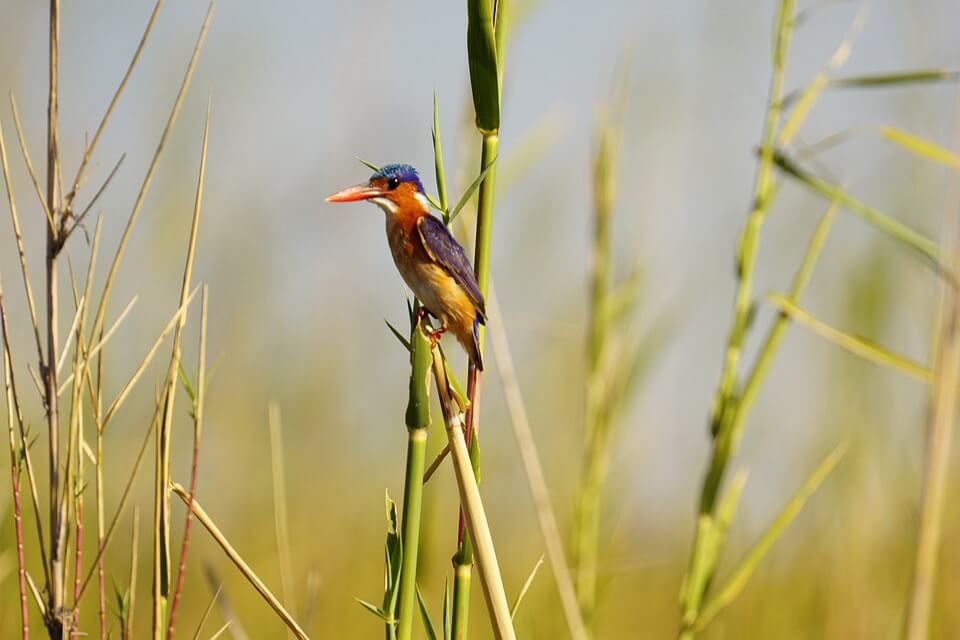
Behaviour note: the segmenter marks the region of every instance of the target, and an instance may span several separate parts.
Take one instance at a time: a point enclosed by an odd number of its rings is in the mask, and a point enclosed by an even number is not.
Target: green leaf
[[[395,613],[400,584],[399,579],[402,566],[403,552],[399,526],[399,517],[396,503],[390,499],[389,492],[386,492],[385,507],[388,524],[387,535],[385,546],[385,591],[383,605],[381,609],[386,616],[385,621],[389,623],[395,622]]]
[[[448,214],[447,209],[448,205],[447,198],[446,184],[441,141],[438,103],[436,93],[434,93],[433,108],[433,125],[431,130],[434,150],[435,169],[436,181],[439,199],[439,210],[443,212],[445,219]]]
[[[444,588],[444,594],[442,612],[442,617],[444,640],[452,640],[452,634],[453,618],[452,614],[453,610],[452,603],[452,597],[449,585],[449,580],[445,577]]]
[[[492,0],[467,0],[468,16],[467,39],[468,60],[473,99],[476,115],[476,126],[483,133],[494,133],[500,128],[500,87],[492,7]]]
[[[424,628],[429,640],[437,640],[437,636],[428,612],[427,607],[418,585],[416,591],[416,593],[422,620],[423,622]]]
[[[384,321],[393,335],[394,335],[405,349],[409,352],[411,349],[411,345],[408,339],[401,334],[389,321],[385,319]]]
[[[960,157],[946,149],[934,143],[891,126],[880,126],[879,131],[881,136],[897,145],[918,156],[936,163],[944,165],[954,169],[960,169]]]
[[[357,160],[368,168],[377,173],[380,169],[380,167],[371,162],[359,157],[356,157]]]
[[[795,519],[807,501],[841,460],[846,451],[847,443],[842,443],[828,455],[810,475],[794,496],[734,570],[730,578],[706,603],[701,614],[696,618],[695,629],[701,630],[724,608],[730,604],[740,593],[752,575],[758,565],[791,522]]]
[[[953,70],[933,69],[931,70],[920,70],[839,78],[830,81],[830,86],[834,88],[842,88],[859,87],[863,88],[920,83],[925,83],[955,80],[960,77],[960,70]]]
[[[848,334],[818,319],[778,294],[769,294],[768,299],[779,311],[794,322],[803,326],[822,338],[845,349],[850,352],[876,364],[894,369],[912,377],[928,382],[931,380],[932,375],[929,369],[903,356],[893,352],[866,339]]]
[[[178,365],[178,375],[182,386],[192,403],[196,403],[196,392],[186,373],[186,372],[181,361]]]
[[[896,220],[848,195],[844,190],[807,173],[781,153],[774,153],[774,161],[776,166],[814,192],[830,200],[839,202],[847,209],[881,231],[911,247],[931,262],[933,267],[940,273],[939,256],[939,246],[933,241]]]
[[[368,602],[358,598],[354,599],[362,606],[369,611],[385,622],[388,622],[387,617],[385,613],[378,607]]]
[[[528,576],[514,602],[510,609],[510,613],[511,621],[515,616],[516,612],[528,591],[537,573],[543,564],[545,556],[541,555]]]
[[[468,187],[455,206],[450,212],[446,222],[447,225],[451,224],[479,187],[487,174],[497,161],[496,155],[484,168],[472,184]]]

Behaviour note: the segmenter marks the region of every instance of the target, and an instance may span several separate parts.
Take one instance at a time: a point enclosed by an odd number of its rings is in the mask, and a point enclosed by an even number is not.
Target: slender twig
[[[130,564],[130,571],[128,583],[129,601],[127,615],[123,625],[122,632],[124,640],[132,640],[133,636],[134,619],[136,599],[139,553],[140,512],[139,507],[134,507],[133,517],[130,553],[131,553]]]
[[[184,305],[178,308],[168,323],[161,332],[130,378],[123,386],[109,406],[103,418],[104,428],[108,424],[127,398],[151,362],[165,339],[183,320],[193,298],[200,287],[198,286],[191,292]]]
[[[4,343],[0,343],[0,351],[3,355],[3,371],[4,395],[6,405],[8,438],[9,444],[11,467],[11,481],[15,537],[17,554],[18,587],[21,621],[21,640],[29,640],[29,625],[27,603],[27,592],[21,505],[20,496],[20,474],[21,470],[19,450],[14,433],[14,402],[12,396],[13,391],[10,383],[12,367],[9,354]]]
[[[129,476],[122,492],[118,506],[104,536],[103,543],[99,549],[93,564],[97,565],[100,561],[113,536],[117,525],[124,511],[134,483],[158,420],[162,404],[158,399],[155,404],[154,414],[149,422],[149,426],[136,456]],[[91,566],[84,579],[81,589],[81,598],[95,571],[96,566]]]
[[[209,5],[191,56],[176,97],[169,113],[168,118],[124,229],[105,282],[93,324],[91,335],[97,335],[102,331],[109,299],[127,244],[152,181],[161,156],[178,115],[188,88],[213,15],[214,4],[212,0]]]
[[[72,206],[85,170],[102,135],[117,103],[129,80],[143,50],[164,0],[157,0],[141,38],[128,66],[103,116],[91,141],[85,148],[83,156],[70,190],[64,198],[65,204],[68,209]]]
[[[279,601],[233,547],[206,513],[197,501],[190,501],[190,497],[186,490],[178,483],[172,481],[170,488],[185,504],[189,504],[192,511],[198,520],[206,529],[232,562],[294,634],[298,639],[305,640],[309,638]]]
[[[40,204],[45,214],[48,224],[48,229],[56,229],[57,225],[51,209],[43,190],[40,180],[33,165],[25,138],[20,120],[15,97],[13,92],[9,92],[9,99],[19,146],[29,175]]]
[[[493,543],[464,435],[460,417],[453,408],[443,361],[439,349],[435,346],[432,350],[433,362],[433,373],[437,388],[456,475],[461,504],[476,556],[482,589],[496,640],[512,640],[515,636],[510,615],[510,609],[506,596]]]
[[[123,153],[101,186],[97,191],[91,200],[80,214],[74,217],[73,223],[66,231],[64,237],[64,241],[69,238],[76,229],[83,224],[84,220],[111,182],[122,164],[126,157],[126,153]]]
[[[199,454],[202,431],[206,380],[206,341],[208,290],[204,285],[201,301],[200,330],[200,338],[196,389],[193,407],[194,435],[189,489],[190,495],[185,518],[178,570],[168,620],[167,639],[172,640],[174,631],[176,613],[182,592],[186,569],[186,560],[192,521],[192,503],[196,497],[199,462]]]
[[[7,195],[7,200],[17,246],[21,275],[26,296],[37,350],[38,363],[42,366],[44,359],[43,349],[40,334],[40,330],[32,288],[27,268],[27,263],[23,240],[12,186],[10,178],[8,162],[2,128],[0,124],[0,168],[2,168],[3,177]]]
[[[165,627],[163,618],[170,594],[170,510],[168,486],[170,478],[170,448],[177,375],[181,358],[180,346],[182,331],[187,318],[185,313],[180,315],[174,329],[172,351],[162,393],[164,407],[157,436],[157,465],[155,477],[154,539],[153,626],[155,640],[159,640]],[[210,116],[212,100],[208,98],[191,227],[183,273],[180,297],[180,307],[187,305],[199,230],[203,198]]]
[[[34,519],[37,532],[37,544],[40,551],[41,561],[44,571],[45,587],[49,590],[51,583],[49,568],[48,557],[45,546],[46,540],[43,530],[39,494],[30,452],[29,441],[19,394],[17,390],[14,372],[11,364],[10,369],[7,373],[7,383],[11,389],[10,397],[12,404],[9,410],[15,414],[20,440],[20,446],[30,488],[34,514]],[[2,340],[3,351],[12,363],[13,359],[11,352],[8,321],[2,287],[0,282],[0,336]]]
[[[102,400],[103,360],[102,351],[97,355],[96,384],[95,397],[91,399],[96,430],[96,456],[95,460],[96,474],[96,494],[97,540],[98,558],[96,564],[98,580],[98,616],[100,640],[107,640],[106,609],[106,584],[104,566],[104,560],[102,554],[105,542],[105,522],[104,485],[103,470],[104,472],[103,441],[104,425],[102,419]],[[139,518],[139,511],[135,511],[134,516],[135,528],[133,546],[130,553],[136,554],[136,524]],[[102,223],[102,216],[98,216],[96,238]],[[102,343],[102,334],[99,338]]]
[[[132,310],[139,298],[135,294],[108,330],[105,333],[102,328],[93,347],[85,354],[85,359],[82,363],[85,370],[90,360],[95,356],[99,357],[103,349]],[[58,391],[58,395],[62,395],[74,379],[72,371],[63,381]]]
[[[199,622],[198,622],[196,630],[193,636],[193,640],[198,640],[201,632],[215,605],[222,589],[222,584],[217,587],[203,613]],[[227,624],[229,624],[228,620]]]

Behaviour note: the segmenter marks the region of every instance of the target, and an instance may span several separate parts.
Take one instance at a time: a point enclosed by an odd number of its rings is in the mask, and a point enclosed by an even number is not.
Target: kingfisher
[[[408,164],[390,164],[378,170],[365,182],[342,190],[326,198],[327,203],[370,201],[385,212],[387,240],[396,266],[403,279],[420,301],[423,309],[440,322],[440,328],[429,334],[434,342],[448,330],[453,333],[478,371],[483,369],[478,326],[486,322],[484,299],[479,288],[474,271],[463,249],[443,223],[429,212],[429,204],[417,171]]]

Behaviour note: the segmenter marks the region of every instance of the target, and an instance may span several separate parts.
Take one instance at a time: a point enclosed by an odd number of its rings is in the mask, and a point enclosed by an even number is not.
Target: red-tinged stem
[[[476,422],[476,417],[479,408],[476,402],[479,396],[478,392],[480,379],[480,373],[478,369],[471,364],[468,373],[468,382],[467,386],[468,406],[465,416],[464,430],[465,432],[465,441],[468,448],[471,446],[474,429]],[[462,546],[466,524],[462,506],[459,511],[458,539],[457,540],[458,548]]]
[[[14,511],[14,521],[17,551],[18,571],[18,584],[20,603],[20,610],[22,623],[21,630],[21,640],[29,640],[29,633],[25,565],[23,537],[20,494],[20,485],[15,463],[11,467]]]
[[[96,396],[96,401],[94,405],[97,431],[97,449],[96,480],[97,502],[97,546],[98,600],[99,634],[100,640],[107,640],[106,609],[106,596],[104,562],[103,553],[105,544],[104,529],[104,492],[103,469],[103,435],[102,412],[103,350],[102,348],[97,355]],[[98,341],[103,342],[103,330],[101,329]]]
[[[178,606],[183,586],[186,567],[186,560],[193,514],[193,504],[196,493],[199,455],[199,439],[195,439],[194,443],[188,500],[177,577],[171,606],[168,619],[167,640],[173,640],[176,613]]]
[[[78,498],[76,505],[75,550],[74,589],[74,609],[71,633],[71,638],[77,638],[79,634],[79,602],[81,590],[82,554],[83,532],[83,507],[82,498]]]
[[[100,640],[107,640],[106,623],[106,617],[105,576],[102,553],[104,545],[104,540],[101,534],[98,540],[98,553],[99,557],[97,565],[98,577],[98,608],[99,624]]]

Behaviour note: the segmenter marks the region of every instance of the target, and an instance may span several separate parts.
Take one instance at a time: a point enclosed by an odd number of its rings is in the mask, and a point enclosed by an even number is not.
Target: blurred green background
[[[469,107],[463,2],[264,2],[220,2],[186,103],[133,237],[110,307],[111,318],[137,293],[140,301],[108,350],[108,389],[121,385],[176,307],[207,93],[214,96],[205,204],[195,279],[211,284],[210,353],[219,362],[209,389],[198,499],[249,563],[279,592],[268,448],[267,403],[274,398],[282,408],[291,543],[297,583],[292,608],[314,638],[379,637],[383,628],[354,598],[377,600],[382,590],[383,492],[402,493],[408,362],[382,320],[404,325],[405,292],[387,251],[380,212],[371,207],[334,208],[322,197],[369,174],[354,158],[415,164],[432,192],[432,93],[439,97],[447,166],[458,195],[476,170]],[[581,456],[593,125],[597,106],[607,102],[619,62],[628,75],[613,243],[619,274],[643,264],[642,329],[673,313],[672,336],[620,426],[604,509],[598,638],[672,638],[708,443],[707,417],[729,324],[735,243],[748,208],[767,87],[773,3],[543,0],[524,11],[508,50],[492,271],[560,526],[569,523]],[[924,385],[862,362],[798,328],[792,328],[750,420],[738,460],[751,473],[724,562],[734,563],[820,458],[845,437],[851,452],[773,550],[738,600],[703,635],[707,638],[891,638],[899,634],[913,557],[926,400]],[[917,260],[856,218],[840,215],[803,305],[830,323],[926,362],[937,283]],[[123,151],[129,156],[104,199],[104,248],[112,253],[171,104],[205,7],[202,3],[169,2],[101,145],[91,185],[100,182]],[[93,0],[62,7],[61,146],[69,175],[124,69],[150,12],[152,3]],[[495,373],[484,385],[482,487],[509,594],[516,593],[544,547]],[[865,135],[830,150],[822,158],[853,195],[938,238],[946,172]],[[875,3],[843,74],[958,66],[960,6],[949,0]],[[800,134],[808,143],[850,126],[892,124],[947,146],[955,91],[947,84],[827,93]],[[0,4],[0,88],[15,92],[34,160],[42,156],[46,107],[46,7],[24,0]],[[249,638],[281,638],[283,627],[198,526],[178,628],[193,629],[211,595],[202,564],[214,567]],[[785,289],[824,203],[792,184],[784,184],[760,247],[757,293]],[[455,541],[456,490],[447,465],[426,488],[426,552],[421,555],[422,589],[437,612]],[[857,7],[841,3],[813,12],[797,31],[787,67],[788,88],[804,86],[840,42]],[[156,364],[106,436],[110,515],[152,411],[153,389],[166,364]],[[960,513],[950,493],[933,633],[940,638],[960,637]],[[7,214],[0,225],[0,262],[13,322],[14,352],[38,433],[43,417],[25,372],[32,344]],[[553,580],[545,565],[516,617],[522,638],[558,638],[565,634]],[[9,108],[0,108],[33,274],[41,274],[43,218],[15,145]],[[18,624],[9,491],[0,491],[0,634],[11,638]],[[135,496],[144,509],[138,629],[149,623],[149,472],[142,472]],[[187,480],[190,424],[183,402],[174,436],[174,477]],[[108,575],[126,581],[129,514],[108,562]],[[474,589],[471,636],[489,637],[478,589]],[[79,268],[88,249],[78,237],[68,249]],[[758,323],[773,316],[762,304]],[[196,322],[185,339],[195,345]]]

